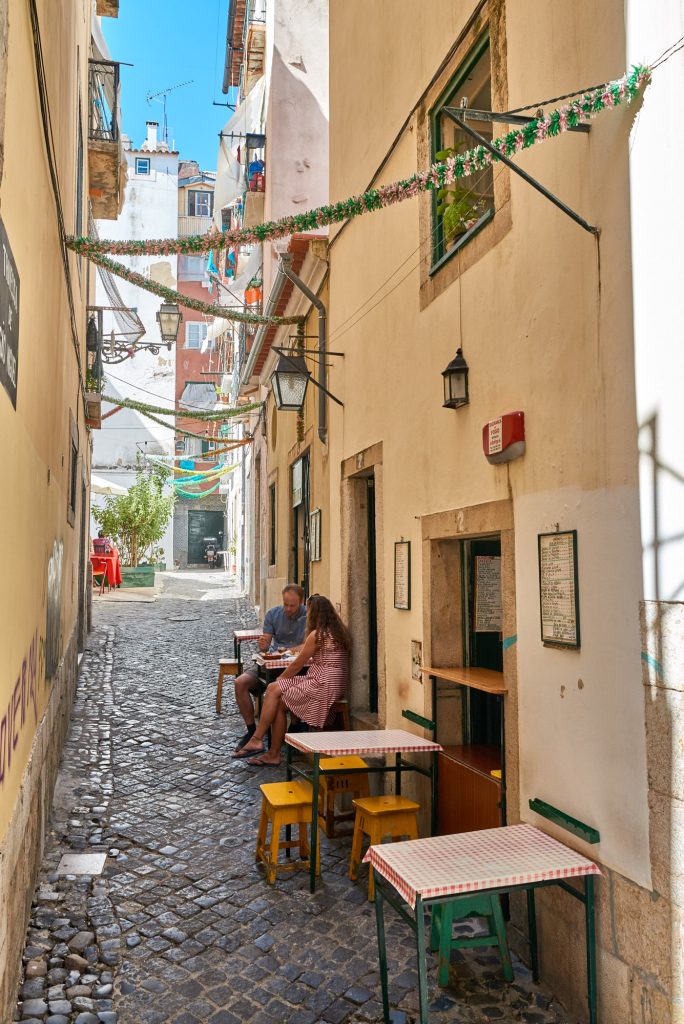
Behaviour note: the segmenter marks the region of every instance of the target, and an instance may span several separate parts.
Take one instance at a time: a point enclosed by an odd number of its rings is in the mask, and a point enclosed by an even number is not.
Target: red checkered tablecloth
[[[433,752],[442,750],[441,745],[417,736],[406,730],[392,730],[346,731],[294,734],[286,734],[285,741],[302,752],[332,756],[412,752]]]
[[[258,640],[263,634],[262,628],[257,627],[249,629],[235,630],[233,634],[235,640],[243,642]]]
[[[258,666],[271,670],[282,670],[288,668],[294,660],[294,657],[284,658],[264,658],[263,655],[255,655],[254,660]]]
[[[524,824],[453,835],[428,838],[370,847],[363,859],[390,883],[411,907],[415,907],[417,894],[424,899],[513,886],[602,873],[596,864],[531,825]]]

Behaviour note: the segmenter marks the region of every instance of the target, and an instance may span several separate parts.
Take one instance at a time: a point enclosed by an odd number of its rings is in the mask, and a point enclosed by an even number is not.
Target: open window
[[[468,242],[495,214],[493,168],[489,166],[482,170],[475,170],[436,192],[433,199],[433,270],[435,270],[455,252]],[[491,79],[491,55],[489,39],[487,35],[479,41],[440,97],[431,113],[431,139],[433,160],[442,162],[452,156],[462,155],[473,147],[473,141],[462,131],[449,113],[450,108],[459,109],[465,106],[480,110],[492,110]],[[478,123],[477,130],[490,140],[493,136],[492,123]]]

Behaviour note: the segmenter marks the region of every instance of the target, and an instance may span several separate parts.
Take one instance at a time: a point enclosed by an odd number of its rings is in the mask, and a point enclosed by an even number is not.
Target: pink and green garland
[[[167,300],[206,314],[246,323],[297,324],[302,317],[279,317],[239,311],[193,299],[153,281],[106,257],[106,253],[129,256],[202,254],[214,250],[269,241],[339,223],[404,201],[426,191],[437,190],[497,162],[498,157],[479,144],[464,153],[432,165],[428,170],[336,203],[328,204],[306,212],[249,228],[234,229],[224,232],[213,230],[206,234],[170,239],[124,241],[104,240],[70,236],[66,244],[78,254],[91,259],[115,274]],[[534,118],[525,125],[493,140],[492,144],[502,155],[511,158],[520,152],[592,119],[599,112],[631,102],[651,80],[651,69],[640,64],[621,78],[589,91],[547,114]]]

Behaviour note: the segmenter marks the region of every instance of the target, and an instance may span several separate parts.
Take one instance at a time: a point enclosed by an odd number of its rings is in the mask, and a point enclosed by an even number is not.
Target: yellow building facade
[[[92,289],[90,266],[64,249],[63,234],[88,232],[88,210],[109,202],[118,210],[120,195],[118,143],[111,139],[94,139],[96,124],[89,101],[92,14],[90,1],[56,4],[48,0],[1,0],[0,7],[0,219],[2,226],[2,272],[0,276],[0,313],[2,364],[0,375],[0,427],[6,456],[0,515],[0,910],[0,1018],[9,1020],[16,998],[17,973],[37,869],[40,863],[54,783],[76,682],[78,654],[87,629],[88,590],[90,435],[86,419],[86,324]],[[116,13],[110,0],[101,13]]]
[[[352,629],[355,642],[350,696],[357,725],[404,727],[403,709],[430,719],[446,752],[440,757],[439,828],[444,833],[529,821],[600,863],[598,949],[600,1018],[603,1024],[679,1020],[682,917],[671,808],[653,792],[651,767],[662,762],[668,737],[647,726],[642,663],[649,642],[639,623],[642,583],[630,250],[629,139],[639,100],[592,119],[588,131],[569,132],[516,156],[515,162],[579,215],[581,224],[501,163],[437,196],[430,192],[331,229],[325,282],[301,271],[327,308],[328,386],[344,406],[328,401],[326,440],[318,438],[317,392],[310,386],[302,417],[275,410],[269,383],[276,356],[263,361],[259,380],[267,406],[254,432],[258,442],[252,593],[263,607],[277,603],[281,586],[291,577],[331,597]],[[476,144],[458,122],[459,110],[534,113],[546,100],[622,76],[627,63],[622,4],[515,5],[498,0],[436,0],[425,10],[403,0],[352,1],[330,9],[330,202],[415,174]],[[587,1015],[582,914],[563,893],[546,889],[539,899],[542,977],[581,1020]],[[319,509],[320,560],[296,561],[301,525],[294,502],[302,456],[309,471],[308,517]],[[468,368],[467,400],[445,407],[444,372],[460,348]],[[511,125],[481,118],[467,122],[487,139],[505,134]],[[317,335],[317,316],[309,303],[290,301],[286,311],[307,313],[306,338]],[[524,912],[513,900],[512,931],[524,953]],[[317,527],[308,520],[308,546]]]

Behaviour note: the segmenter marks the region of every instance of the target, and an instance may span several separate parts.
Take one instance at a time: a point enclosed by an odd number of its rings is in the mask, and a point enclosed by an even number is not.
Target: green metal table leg
[[[401,763],[402,761],[400,752],[395,755],[395,791],[397,795],[401,795]]]
[[[415,917],[419,986],[419,1018],[420,1024],[428,1024],[428,995],[425,926],[425,913],[421,896],[416,896]]]
[[[310,845],[310,892],[314,894],[316,881],[316,868],[318,852],[318,802],[319,786],[320,764],[320,754],[315,753],[313,757],[312,798],[312,815]]]
[[[532,969],[533,980],[538,983],[539,977],[538,950],[536,916],[535,894],[533,887],[526,890],[527,904],[530,954]]]
[[[594,878],[591,874],[585,877],[585,910],[586,932],[587,977],[589,1015],[589,1024],[597,1024],[598,1020],[597,1009],[597,983],[596,960],[595,925]]]
[[[438,752],[434,751],[431,756],[432,763],[431,778],[431,835],[434,836],[437,834],[437,809],[438,787]]]
[[[375,880],[375,905],[379,960],[380,977],[382,994],[383,1016],[385,1024],[390,1024],[390,1015],[388,989],[388,972],[384,924],[384,899],[381,886],[377,885],[377,880]],[[373,872],[373,868],[371,864],[368,869]]]
[[[286,781],[292,781],[292,747],[287,743],[285,744],[286,762]],[[286,825],[286,843],[290,844],[292,832],[292,825]],[[291,855],[291,849],[288,844],[286,847],[286,859],[289,859]]]

